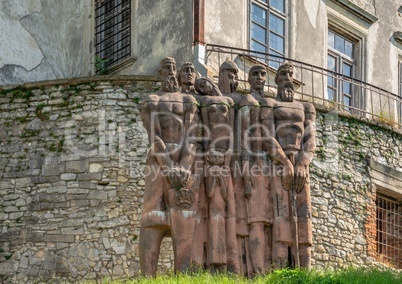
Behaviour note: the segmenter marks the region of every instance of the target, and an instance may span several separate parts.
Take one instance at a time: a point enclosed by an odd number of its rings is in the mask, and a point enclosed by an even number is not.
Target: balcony
[[[292,63],[295,69],[294,75],[295,81],[296,99],[312,102],[319,108],[323,108],[329,111],[336,111],[345,116],[353,116],[365,120],[387,125],[395,129],[402,129],[402,98],[395,94],[383,89],[359,80],[339,74],[327,69],[284,57],[243,49],[217,45],[208,44],[205,48],[205,64],[208,69],[208,74],[216,79],[218,78],[219,70],[219,66],[228,58],[236,62],[240,70],[239,75],[239,92],[247,93],[249,87],[247,83],[248,72],[251,66],[257,63],[265,65],[268,69],[266,84],[266,97],[274,97],[276,93],[276,86],[274,79],[276,72],[278,66],[284,62],[288,62]]]

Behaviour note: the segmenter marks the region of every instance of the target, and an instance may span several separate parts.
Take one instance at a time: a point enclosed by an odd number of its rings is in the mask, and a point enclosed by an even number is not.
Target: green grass
[[[402,283],[402,272],[397,272],[390,270],[369,269],[359,268],[350,268],[348,269],[332,271],[320,271],[292,270],[288,269],[278,270],[266,275],[261,275],[253,279],[247,279],[236,275],[228,274],[218,274],[212,275],[207,272],[202,272],[193,274],[161,275],[154,278],[139,277],[128,280],[105,280],[99,283],[118,284],[172,284],[215,283],[223,284],[236,283],[254,283],[261,284],[265,283],[282,284],[372,284],[398,284]]]

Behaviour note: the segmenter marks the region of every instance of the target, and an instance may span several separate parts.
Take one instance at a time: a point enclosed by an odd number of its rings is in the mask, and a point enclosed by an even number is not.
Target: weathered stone
[[[59,164],[61,165],[46,165],[42,166],[42,175],[43,177],[52,176],[57,176],[64,172],[65,170],[65,165],[63,164]]]
[[[80,173],[87,172],[89,168],[89,160],[87,159],[82,159],[84,160],[74,161],[67,161],[66,164],[66,172],[76,173]]]
[[[89,171],[91,173],[103,172],[103,166],[100,164],[90,164]]]
[[[102,173],[98,172],[96,172],[92,173],[78,174],[78,181],[85,181],[98,180],[98,181],[102,179]]]
[[[74,241],[74,235],[68,235],[62,234],[64,235],[43,235],[45,236],[43,238],[45,242],[62,243],[73,243]]]
[[[34,177],[32,178],[32,182],[38,184],[46,184],[56,182],[58,181],[58,177],[54,176],[51,176],[47,177]]]
[[[68,181],[75,180],[77,175],[75,174],[69,173],[65,173],[67,174],[62,174],[61,176],[61,180],[66,181]]]

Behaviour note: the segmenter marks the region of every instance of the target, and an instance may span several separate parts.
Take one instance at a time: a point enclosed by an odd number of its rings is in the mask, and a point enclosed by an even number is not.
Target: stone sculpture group
[[[196,78],[196,71],[192,63],[184,63],[177,75],[175,59],[168,57],[162,60],[160,73],[162,82],[161,90],[144,98],[140,108],[141,118],[148,133],[149,145],[146,162],[145,192],[139,242],[141,271],[145,275],[153,277],[156,273],[161,241],[166,236],[172,236],[174,256],[174,270],[182,272],[197,269],[208,269],[212,271],[227,271],[251,277],[256,274],[268,272],[273,269],[287,267],[310,267],[312,238],[311,207],[309,181],[309,166],[315,150],[315,109],[311,103],[294,101],[293,66],[287,62],[278,68],[275,81],[278,86],[276,98],[265,97],[264,91],[267,68],[258,64],[250,67],[248,79],[250,86],[249,94],[236,93],[239,69],[233,61],[227,60],[220,66],[218,86],[209,78]]]

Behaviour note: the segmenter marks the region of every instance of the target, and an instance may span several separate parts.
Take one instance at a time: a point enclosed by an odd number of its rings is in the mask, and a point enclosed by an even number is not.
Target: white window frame
[[[282,12],[277,10],[270,5],[270,0],[267,0],[268,3],[258,0],[250,0],[248,5],[249,9],[249,29],[248,27],[249,35],[249,43],[248,45],[250,50],[252,50],[251,46],[253,40],[251,31],[253,23],[251,12],[252,12],[252,5],[254,4],[261,8],[265,10],[267,14],[266,25],[263,29],[266,29],[266,41],[265,43],[255,40],[258,43],[265,46],[265,53],[270,54],[272,49],[276,54],[276,55],[285,57],[287,52],[288,39],[287,36],[288,14],[287,16],[288,10],[288,0],[284,0],[284,11]],[[270,46],[270,34],[275,32],[271,31],[269,24],[269,18],[271,13],[285,21],[284,22],[284,31],[283,35],[278,35],[283,38],[284,42],[283,51],[284,52],[276,50]],[[277,68],[280,64],[273,64],[276,66],[270,66]],[[274,57],[270,60],[275,60],[276,58]],[[260,24],[254,23],[258,25]]]

